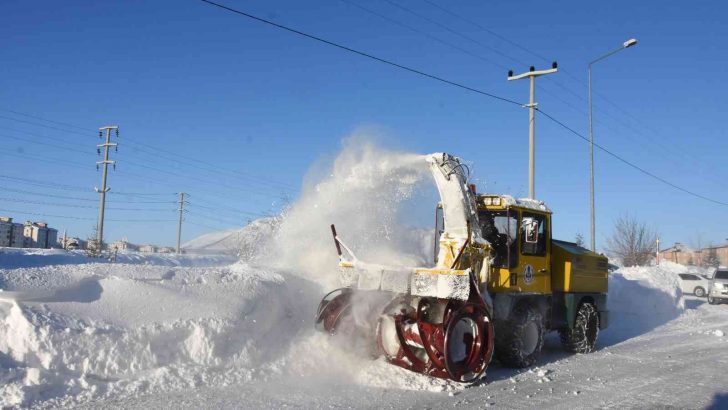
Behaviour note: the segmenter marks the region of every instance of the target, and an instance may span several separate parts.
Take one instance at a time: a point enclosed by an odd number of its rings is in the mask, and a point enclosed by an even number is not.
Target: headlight
[[[499,206],[500,206],[500,198],[492,198],[492,205]]]
[[[488,206],[491,205],[492,205],[492,198],[488,197],[484,198],[484,205]]]

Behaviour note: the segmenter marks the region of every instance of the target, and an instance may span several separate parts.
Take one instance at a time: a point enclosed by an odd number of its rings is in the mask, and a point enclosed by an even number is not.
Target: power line
[[[266,188],[272,188],[271,184],[277,185],[281,188],[294,190],[296,189],[293,185],[268,179],[263,181],[257,176],[239,171],[226,169],[214,164],[193,157],[189,157],[143,143],[132,140],[128,142],[132,145],[146,147],[154,151],[146,151],[145,149],[135,148],[142,152],[145,152],[158,158],[163,158],[176,164],[183,163],[205,171],[237,178],[243,177],[250,183],[256,183]],[[171,157],[159,154],[160,152],[169,154]],[[197,164],[207,165],[209,168],[203,167]]]
[[[467,22],[473,25],[483,31],[526,52],[531,55],[544,61],[550,63],[551,61],[545,57],[497,33],[493,31],[473,20],[453,12],[429,0],[422,0],[432,6],[450,15]]]
[[[4,186],[0,186],[0,190],[11,192],[19,193],[28,195],[39,196],[46,198],[52,198],[74,200],[78,201],[93,202],[97,202],[97,199],[85,198],[51,194],[43,192],[28,191],[26,190],[11,188]],[[148,204],[174,204],[174,201],[139,201],[119,200],[115,199],[111,202],[118,203]]]
[[[485,57],[472,53],[466,49],[460,47],[430,34],[403,23],[402,23],[387,16],[348,0],[339,0],[342,2],[385,20],[389,21],[391,23],[427,37],[437,42],[459,51],[472,57],[500,67],[507,71],[507,67],[501,65]]]
[[[37,141],[31,139],[18,137],[14,136],[4,135],[0,135],[0,138],[10,139],[24,142],[28,142],[34,144],[52,147],[58,149],[79,153],[90,155],[93,154],[89,151],[84,151],[72,148],[67,146]]]
[[[257,176],[239,171],[225,169],[211,163],[194,158],[185,156],[144,143],[128,140],[127,143],[138,148],[135,148],[142,152],[146,152],[158,159],[162,158],[176,164],[181,163],[185,163],[196,168],[228,177],[243,178],[249,183],[258,185],[264,188],[273,189],[272,185],[278,185],[280,188],[294,190],[297,188],[289,184],[268,179],[263,181]],[[50,126],[31,121],[15,119],[10,117],[0,116],[2,118],[74,134],[83,136],[87,135],[72,131]],[[78,150],[65,146],[61,146],[30,140],[26,140],[30,142],[76,152],[87,153],[87,151]],[[24,131],[4,127],[0,127],[18,132],[43,138],[61,140],[57,137],[42,136]],[[55,123],[66,124],[60,122],[44,118],[21,113],[14,111],[19,114],[49,122]],[[137,146],[146,147],[153,151],[147,151]],[[142,165],[140,166],[159,171],[158,169]],[[202,167],[196,163],[207,165],[209,168]],[[73,126],[80,129],[85,129],[83,127]],[[14,139],[20,139],[17,137],[7,137]],[[170,156],[163,154],[167,152]]]
[[[94,133],[98,130],[78,126],[71,124],[63,122],[52,120],[37,116],[8,109],[0,108],[0,110],[27,117],[56,124],[61,125],[68,127],[75,128],[86,131],[94,132]]]
[[[383,0],[387,3],[395,7],[419,18],[443,29],[457,36],[479,45],[513,62],[522,64],[522,62],[494,48],[489,46],[478,40],[457,31],[449,27],[448,26],[423,15],[415,11],[397,3],[391,0]],[[507,69],[509,68],[497,63],[492,63],[502,68]]]
[[[719,205],[728,206],[728,203],[719,201],[694,192],[679,186],[647,170],[625,159],[604,147],[594,142],[594,146],[616,159],[646,175],[647,175],[661,182],[678,190],[693,196]],[[589,143],[589,139],[557,119],[540,109],[537,110],[552,121],[581,139]]]
[[[4,197],[0,197],[0,200],[5,201],[11,202],[33,204],[38,205],[42,205],[62,207],[78,208],[89,209],[97,209],[97,206],[85,205],[81,205],[49,202],[30,200],[25,199]],[[160,209],[138,208],[129,208],[107,207],[106,209],[112,210],[125,211],[132,211],[155,212],[171,212],[173,209]]]
[[[374,56],[310,34],[264,19],[242,11],[207,0],[200,0],[203,2],[215,6],[219,8],[272,26],[346,51],[410,72],[428,78],[459,88],[516,105],[521,106],[518,102],[467,86],[405,66]],[[702,199],[716,204],[728,206],[728,204],[696,193],[681,187],[638,166],[603,147],[595,143],[596,147],[629,166],[665,184],[683,192]],[[541,110],[538,110],[548,118],[580,138],[588,141],[588,139],[562,122]]]
[[[633,127],[608,111],[602,110],[600,106],[596,106],[600,113],[616,121],[626,128],[639,135],[643,136],[665,153],[670,153],[678,158],[690,157],[693,164],[707,173],[713,173],[698,158],[688,152],[680,151],[671,146],[666,146]],[[548,62],[546,58],[471,19],[454,12],[429,0],[422,1],[449,15],[466,22],[478,28],[496,38],[523,50],[535,57]],[[520,61],[487,46],[478,41],[434,20],[421,15],[408,8],[396,3],[392,0],[384,0],[385,2],[438,26],[454,34],[485,47],[513,61],[524,64]],[[600,93],[593,92],[604,101],[610,104],[623,115],[637,122],[644,128],[659,134],[627,111]],[[555,85],[580,100],[586,103],[587,99],[553,77],[549,80]],[[567,106],[584,115],[586,113],[560,97],[557,93],[544,89],[545,92]],[[576,77],[566,69],[560,68],[563,72],[580,86],[585,86],[585,81]],[[722,185],[724,179],[712,175],[712,179]],[[604,124],[613,129],[609,124]]]
[[[495,49],[487,45],[448,26],[414,11],[391,0],[382,0],[397,8],[415,16],[425,21],[435,25],[449,32],[494,52],[516,63],[526,65],[525,63]],[[457,46],[446,42],[425,32],[421,31],[399,22],[391,18],[346,0],[339,0],[345,3],[353,6],[373,15],[397,25],[418,33],[451,47],[468,55],[490,62],[490,61]],[[547,94],[579,113],[586,115],[584,111],[559,96],[559,93],[551,91],[542,87],[538,87]],[[618,122],[624,126],[654,142],[652,138],[647,136],[639,131],[621,121],[610,113],[602,111],[602,113]],[[554,79],[554,84],[576,97],[584,101],[584,98],[569,88]],[[671,147],[666,148],[663,144],[656,143],[657,148],[665,153],[669,152]],[[711,175],[712,179],[723,185],[723,180]],[[508,40],[503,37],[491,31],[488,32],[501,39]],[[698,168],[704,169],[704,166],[697,162],[693,161]],[[672,153],[678,157],[684,157],[685,153]],[[615,129],[610,124],[599,121],[611,129]],[[438,6],[440,10],[447,11],[442,8]],[[494,63],[493,64],[503,67],[500,64]]]
[[[410,72],[417,75],[441,82],[459,88],[505,102],[519,106],[523,105],[516,101],[487,92],[480,90],[434,75],[378,57],[310,34],[282,25],[260,17],[207,0],[199,0],[203,2],[222,9],[278,28],[299,35],[367,58],[388,65]]]
[[[221,206],[218,205],[217,207],[208,206],[192,203],[188,204],[194,208],[200,208],[209,210],[214,211],[224,211],[239,214],[243,214],[251,216],[260,217],[265,217],[270,216],[265,214],[247,211]]]
[[[229,227],[225,228],[226,227],[213,227],[203,224],[186,220],[185,222],[188,224],[194,225],[196,226],[205,228],[213,231],[217,231],[222,230],[229,229]]]
[[[68,130],[56,127],[24,120],[21,120],[16,118],[8,117],[0,115],[0,119],[1,118],[9,120],[28,124],[42,127],[68,133],[75,134],[81,136],[87,137],[93,135],[93,133],[82,133],[75,131]]]
[[[93,221],[97,219],[94,218],[75,217],[64,215],[57,215],[24,211],[16,210],[4,209],[0,209],[0,212],[4,212],[16,214],[49,217],[62,219],[83,220]],[[174,222],[174,220],[147,219],[146,219],[108,219],[109,221],[120,222],[141,222],[145,223],[160,222]]]
[[[243,225],[244,218],[240,218],[242,219],[236,221],[230,220],[226,220],[215,217],[213,217],[203,214],[199,213],[195,211],[189,210],[188,212],[190,215],[200,217],[218,222],[220,223],[232,225],[239,225],[237,224]]]
[[[0,179],[4,179],[14,181],[19,181],[28,184],[32,185],[39,186],[61,190],[86,192],[90,192],[92,191],[88,188],[78,186],[61,184],[52,183],[25,178],[18,177],[14,177],[0,174]]]

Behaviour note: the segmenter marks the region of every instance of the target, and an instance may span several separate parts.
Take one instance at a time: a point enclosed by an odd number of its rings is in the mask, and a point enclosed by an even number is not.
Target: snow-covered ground
[[[483,382],[469,386],[412,373],[371,358],[357,345],[313,331],[313,314],[322,296],[337,286],[337,268],[329,224],[335,223],[341,236],[363,259],[417,266],[432,260],[432,229],[410,229],[399,223],[401,204],[413,198],[427,171],[413,155],[384,152],[362,143],[344,150],[318,182],[305,187],[297,201],[279,218],[259,221],[240,231],[209,235],[188,244],[188,250],[198,249],[206,254],[170,255],[119,254],[115,262],[90,259],[78,252],[0,249],[0,389],[0,406],[28,406],[40,408],[398,408],[483,407],[548,408],[701,408],[713,403],[728,406],[728,384],[724,375],[728,360],[728,305],[710,306],[698,299],[681,295],[676,274],[687,268],[669,263],[649,268],[624,268],[610,275],[610,327],[601,334],[595,354],[571,355],[562,352],[556,337],[549,337],[541,361],[533,369],[513,370],[492,363]],[[233,248],[237,257],[211,255],[207,253]]]
[[[139,256],[118,263],[77,263],[75,254],[67,258],[70,264],[41,264],[44,256],[57,263],[59,256],[54,250],[28,255],[15,251],[2,260],[14,260],[17,267],[0,269],[0,282],[6,291],[0,294],[0,404],[53,408],[225,408],[436,407],[457,405],[464,408],[505,407],[586,408],[651,408],[671,405],[680,408],[702,408],[715,401],[728,406],[728,386],[723,375],[728,362],[728,305],[708,306],[703,298],[685,297],[678,290],[676,273],[686,268],[668,263],[660,267],[621,269],[610,277],[611,327],[600,335],[599,350],[591,355],[570,355],[562,352],[556,337],[549,337],[539,366],[524,370],[506,369],[493,362],[483,383],[471,387],[414,374],[369,358],[344,345],[312,330],[312,313],[324,289],[316,283],[284,271],[210,257],[183,256],[175,265],[168,262],[175,257]],[[29,260],[31,266],[21,268],[22,260]]]

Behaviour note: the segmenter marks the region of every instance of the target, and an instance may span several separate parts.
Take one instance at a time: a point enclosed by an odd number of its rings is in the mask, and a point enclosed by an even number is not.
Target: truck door
[[[550,230],[548,214],[526,211],[522,211],[519,237],[520,247],[520,256],[516,274],[518,282],[516,286],[524,292],[537,293],[551,293],[550,272]]]

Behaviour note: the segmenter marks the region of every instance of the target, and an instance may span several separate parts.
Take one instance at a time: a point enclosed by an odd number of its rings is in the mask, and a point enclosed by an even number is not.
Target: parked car
[[[709,280],[697,274],[687,273],[683,273],[678,275],[681,280],[681,288],[683,293],[689,293],[693,294],[698,297],[704,297],[707,293],[710,284]]]
[[[728,268],[718,268],[711,279],[708,294],[708,300],[709,304],[715,304],[728,301]]]

